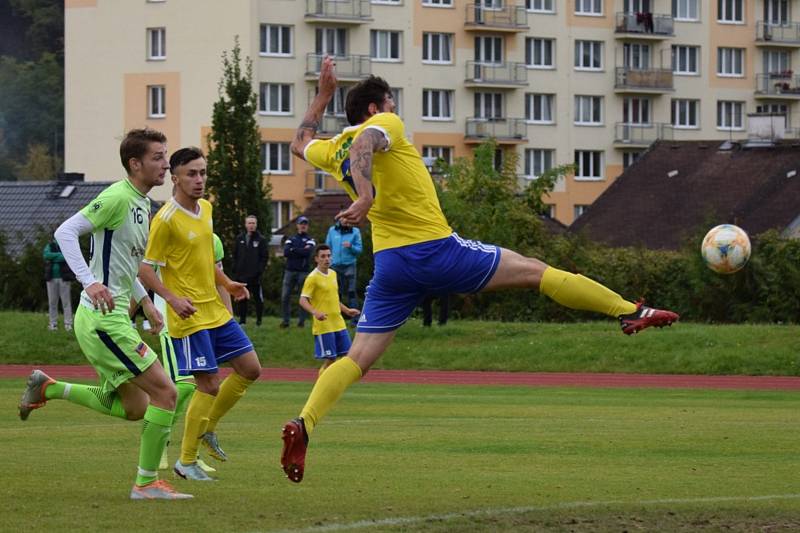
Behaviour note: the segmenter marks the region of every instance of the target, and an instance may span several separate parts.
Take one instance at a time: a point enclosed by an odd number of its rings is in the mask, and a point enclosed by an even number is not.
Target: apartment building
[[[204,145],[221,74],[221,52],[232,49],[235,35],[253,62],[254,89],[259,95],[258,121],[263,142],[264,178],[273,185],[274,227],[281,226],[318,195],[336,188],[334,181],[291,155],[288,145],[313,94],[320,61],[325,54],[335,55],[341,87],[323,120],[320,136],[331,136],[345,125],[343,102],[348,87],[371,73],[389,80],[410,138],[423,156],[447,159],[469,155],[477,144],[492,136],[499,142],[498,163],[511,152],[518,154],[520,180],[530,180],[556,164],[576,163],[576,173],[562,181],[551,196],[552,216],[569,225],[656,139],[686,140],[744,138],[749,112],[783,113],[788,132],[798,125],[800,82],[794,72],[800,47],[800,0],[240,0],[233,2],[174,0],[66,0],[66,134],[65,165],[67,171],[84,172],[89,180],[107,180],[122,175],[117,153],[119,138],[130,128],[148,125],[166,132],[170,147]],[[166,198],[167,186],[154,195]]]

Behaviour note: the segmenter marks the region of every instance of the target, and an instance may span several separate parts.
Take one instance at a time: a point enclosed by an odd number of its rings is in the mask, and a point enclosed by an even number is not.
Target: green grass
[[[374,368],[394,369],[508,370],[512,371],[669,373],[692,374],[800,375],[800,352],[797,340],[800,336],[800,325],[714,325],[683,323],[661,330],[646,331],[631,338],[621,334],[616,322],[610,320],[567,324],[452,321],[445,327],[422,328],[420,321],[414,319],[401,328],[394,343]],[[45,314],[0,312],[0,321],[4,328],[4,341],[0,347],[0,363],[49,364],[86,364],[74,336],[62,331],[49,333]],[[277,319],[268,318],[260,328],[248,323],[247,330],[264,366],[285,367],[314,367],[316,363],[311,354],[312,344],[310,327],[279,330]],[[145,340],[158,349],[157,340],[145,335]]]
[[[64,402],[52,401],[23,424],[13,411],[24,380],[0,380],[0,440],[3,444],[2,528],[7,531],[83,530],[96,531],[422,531],[711,531],[788,531],[800,529],[800,456],[796,430],[800,425],[800,394],[794,392],[586,389],[557,389],[360,384],[352,388],[312,436],[305,481],[298,485],[286,481],[278,465],[280,425],[303,405],[310,384],[257,383],[219,426],[221,442],[232,460],[219,467],[219,482],[206,484],[175,483],[196,496],[192,502],[131,502],[127,498],[135,471],[140,424],[108,418]]]

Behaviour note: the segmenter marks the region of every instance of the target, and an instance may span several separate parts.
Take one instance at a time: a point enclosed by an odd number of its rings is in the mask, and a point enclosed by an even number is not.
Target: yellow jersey
[[[306,146],[304,156],[309,163],[335,177],[354,201],[358,197],[350,171],[349,150],[356,138],[367,129],[376,129],[384,135],[388,142],[386,149],[373,155],[372,178],[375,199],[368,215],[372,228],[374,252],[448,237],[452,232],[441,209],[431,177],[420,155],[406,137],[403,121],[395,113],[378,113],[360,125],[346,128],[338,135],[328,140],[313,140]]]
[[[212,206],[207,200],[199,199],[199,212],[193,213],[180,206],[173,198],[165,203],[152,220],[146,249],[144,255],[144,262],[158,266],[164,285],[177,296],[190,298],[197,311],[187,319],[180,319],[171,306],[167,306],[166,322],[169,326],[170,337],[182,338],[201,330],[219,327],[228,322],[232,317],[222,302],[216,289],[213,233]]]
[[[324,322],[313,318],[312,334],[317,335],[347,329],[341,313],[337,277],[337,273],[330,268],[326,275],[316,268],[306,277],[300,296],[308,298],[315,309],[328,315]]]

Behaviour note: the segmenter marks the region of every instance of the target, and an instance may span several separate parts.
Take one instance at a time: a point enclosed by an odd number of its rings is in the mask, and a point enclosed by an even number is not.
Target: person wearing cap
[[[281,328],[289,327],[291,319],[291,295],[296,286],[298,291],[302,288],[309,271],[309,265],[316,243],[312,237],[307,233],[309,222],[308,218],[301,215],[296,220],[297,234],[285,240],[283,250],[286,261],[281,294],[282,316]],[[307,314],[301,307],[298,311],[298,327],[304,327]]]

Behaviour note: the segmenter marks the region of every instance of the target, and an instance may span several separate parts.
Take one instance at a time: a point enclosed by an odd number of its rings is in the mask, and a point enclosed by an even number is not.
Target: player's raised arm
[[[325,56],[321,65],[319,80],[319,90],[304,116],[303,120],[297,130],[296,135],[291,144],[291,152],[303,160],[305,148],[313,139],[320,125],[325,109],[330,101],[334,96],[337,84],[334,59],[330,56]]]
[[[384,134],[373,128],[367,128],[356,138],[350,150],[350,170],[358,197],[349,208],[337,215],[336,219],[349,226],[355,226],[365,221],[374,199],[373,193],[372,172],[373,154],[378,151],[382,151],[387,148],[388,142]]]

